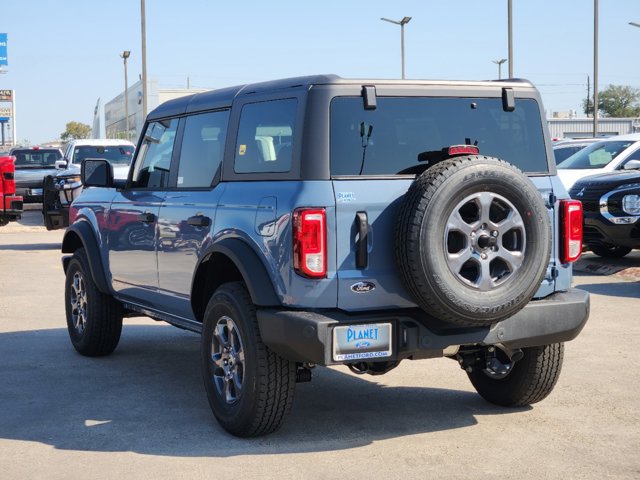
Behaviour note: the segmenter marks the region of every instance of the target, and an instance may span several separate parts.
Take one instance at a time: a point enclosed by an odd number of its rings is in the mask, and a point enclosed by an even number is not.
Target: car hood
[[[128,176],[130,165],[114,165],[113,168],[114,175],[114,179],[119,180],[126,180]],[[61,170],[56,173],[56,177],[64,177],[80,175],[81,174],[81,170],[79,166],[72,164],[67,169]]]
[[[622,171],[608,172],[585,177],[575,182],[574,188],[581,187],[587,187],[606,186],[612,189],[622,185],[635,184],[640,183],[640,171],[636,170],[630,170],[626,171]]]
[[[559,178],[567,191],[571,190],[571,189],[576,182],[584,177],[591,176],[603,173],[601,169],[558,169],[557,172]]]

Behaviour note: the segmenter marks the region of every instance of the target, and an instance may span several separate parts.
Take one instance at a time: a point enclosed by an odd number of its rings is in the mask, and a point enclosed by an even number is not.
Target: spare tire
[[[447,323],[469,326],[489,325],[514,315],[528,303],[544,278],[549,260],[551,245],[551,228],[547,209],[540,193],[528,178],[514,166],[500,159],[482,156],[462,156],[442,161],[427,170],[411,185],[400,206],[396,236],[396,259],[406,286],[417,304],[429,314]]]

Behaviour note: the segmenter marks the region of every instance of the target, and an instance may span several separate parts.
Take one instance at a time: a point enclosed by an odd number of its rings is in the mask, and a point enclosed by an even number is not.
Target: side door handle
[[[356,245],[356,268],[363,269],[367,267],[368,263],[368,238],[369,226],[367,214],[366,212],[357,212],[355,221],[357,226],[358,238]]]
[[[187,221],[188,225],[196,227],[207,227],[211,224],[211,220],[209,217],[202,215],[196,215],[188,218]]]
[[[156,219],[156,218],[155,214],[148,212],[146,212],[141,214],[137,217],[140,222],[147,223],[154,223]]]

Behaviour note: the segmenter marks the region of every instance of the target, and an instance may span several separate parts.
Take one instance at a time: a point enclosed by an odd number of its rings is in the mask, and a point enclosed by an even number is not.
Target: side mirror
[[[59,170],[68,168],[67,167],[67,164],[66,160],[63,159],[55,161],[55,168]]]
[[[630,160],[624,165],[623,169],[626,170],[635,170],[640,169],[640,160]]]
[[[81,165],[81,177],[84,187],[98,187],[111,188],[114,184],[113,166],[106,159],[84,159]]]

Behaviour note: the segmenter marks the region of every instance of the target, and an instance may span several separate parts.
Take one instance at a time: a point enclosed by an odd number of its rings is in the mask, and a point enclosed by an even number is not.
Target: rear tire
[[[65,286],[65,306],[68,330],[71,341],[74,347],[80,354],[91,357],[108,355],[113,352],[119,343],[122,327],[123,314],[121,304],[112,297],[99,291],[92,277],[85,250],[81,248],[76,250],[67,268]]]
[[[269,349],[261,340],[255,308],[244,284],[240,282],[232,282],[221,285],[212,296],[205,311],[201,350],[203,379],[210,407],[221,426],[231,434],[242,437],[252,437],[271,433],[281,426],[293,402],[296,379],[296,364],[280,357]]]
[[[491,378],[491,375],[484,370],[478,370],[468,373],[469,379],[478,393],[487,401],[497,405],[511,407],[525,406],[541,401],[551,393],[559,377],[563,361],[564,343],[558,343],[549,345],[522,349],[524,357],[514,364],[511,371],[505,376],[501,378]]]
[[[631,252],[631,248],[613,245],[605,244],[601,244],[597,245],[589,246],[589,247],[593,253],[601,257],[606,258],[621,258],[625,256]]]

